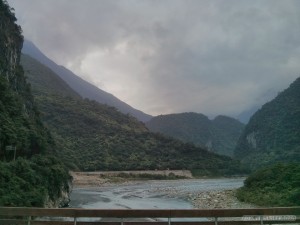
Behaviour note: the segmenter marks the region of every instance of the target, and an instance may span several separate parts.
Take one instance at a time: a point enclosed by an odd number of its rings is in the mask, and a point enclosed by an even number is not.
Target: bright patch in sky
[[[211,117],[221,114],[236,116],[242,112],[261,105],[273,98],[299,76],[300,66],[300,1],[296,0],[250,0],[166,0],[162,1],[144,0],[113,1],[109,0],[42,0],[8,0],[9,4],[14,8],[25,37],[34,43],[49,57],[59,64],[66,66],[78,75],[136,108],[153,115],[191,111],[203,113]]]

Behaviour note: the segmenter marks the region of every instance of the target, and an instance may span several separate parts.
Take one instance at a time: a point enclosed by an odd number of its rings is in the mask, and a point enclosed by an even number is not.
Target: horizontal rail
[[[155,209],[85,209],[73,208],[53,209],[37,208],[15,207],[0,207],[0,225],[7,225],[80,225],[128,225],[140,224],[145,225],[149,224],[162,225],[181,225],[185,224],[192,225],[198,224],[205,225],[214,225],[257,224],[299,224],[300,207],[261,208],[241,209],[163,209],[159,210]],[[52,220],[58,217],[64,221]],[[139,219],[138,223],[135,219]]]
[[[66,221],[31,221],[30,225],[74,225],[74,222]],[[261,225],[262,223],[259,221],[221,221],[216,224],[221,225],[252,225],[257,224]],[[172,225],[216,225],[215,221],[207,222],[200,221],[196,222],[191,222],[185,221],[183,222],[171,222]],[[169,224],[168,222],[123,222],[123,225],[169,225]],[[77,222],[76,225],[119,225],[122,223],[120,222]],[[263,224],[294,224],[299,225],[299,220],[297,221],[290,222],[282,221],[263,221]],[[1,225],[28,225],[28,221],[24,221],[21,223],[12,222],[10,223],[2,223],[1,221]]]
[[[124,218],[137,217],[160,217],[164,218],[171,217],[183,218],[188,217],[238,217],[246,215],[300,215],[300,207],[257,208],[245,209],[178,209],[111,209],[92,209],[70,208],[38,208],[16,207],[0,207],[0,215],[7,216],[47,216],[70,217],[120,217]]]

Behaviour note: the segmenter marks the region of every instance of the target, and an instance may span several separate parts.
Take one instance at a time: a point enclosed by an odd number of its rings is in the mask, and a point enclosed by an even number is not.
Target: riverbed
[[[196,179],[174,180],[152,181],[144,181],[116,184],[110,184],[103,186],[88,187],[78,188],[74,188],[71,194],[71,198],[70,207],[105,209],[181,209],[204,208],[217,208],[214,203],[219,203],[222,201],[229,201],[222,195],[232,195],[232,191],[242,186],[243,184],[244,178],[223,178],[219,179]],[[240,206],[240,205],[233,201],[233,205]],[[206,205],[211,205],[211,207],[203,207]],[[197,204],[197,202],[203,203],[202,205]]]

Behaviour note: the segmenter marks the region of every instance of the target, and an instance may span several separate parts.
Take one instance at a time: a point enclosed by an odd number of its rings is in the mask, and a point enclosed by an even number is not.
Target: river
[[[71,194],[70,207],[102,209],[190,209],[194,207],[187,197],[189,195],[205,191],[215,191],[230,190],[242,187],[244,179],[242,178],[222,178],[220,179],[197,179],[157,181],[145,181],[123,184],[113,184],[100,187],[78,188],[74,188]]]

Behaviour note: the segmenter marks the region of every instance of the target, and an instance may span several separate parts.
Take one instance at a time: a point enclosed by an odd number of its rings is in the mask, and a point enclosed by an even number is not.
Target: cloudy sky
[[[59,64],[66,66],[78,75],[136,108],[153,115],[192,111],[214,116],[219,114],[235,116],[244,111],[260,105],[273,98],[300,75],[300,0],[124,0],[8,0],[9,5],[14,8],[18,22],[22,27],[25,38],[32,41],[49,57]]]

